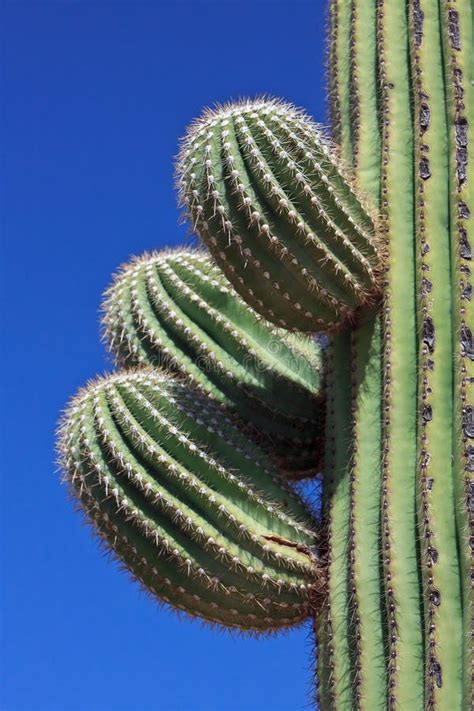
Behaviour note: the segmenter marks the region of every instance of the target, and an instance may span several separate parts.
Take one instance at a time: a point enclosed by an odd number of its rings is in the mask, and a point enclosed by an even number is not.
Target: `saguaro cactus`
[[[282,514],[283,482],[276,472],[263,474],[258,464],[249,469],[262,491],[258,506],[250,483],[239,486],[252,458],[246,442],[229,450],[229,430],[219,437],[197,429],[196,417],[187,413],[189,430],[225,460],[222,478],[206,463],[196,476],[188,472],[200,456],[159,418],[183,409],[175,389],[163,375],[129,375],[91,388],[71,409],[62,439],[66,465],[80,496],[115,550],[140,578],[140,559],[129,555],[128,524],[121,519],[122,491],[112,517],[123,538],[112,537],[104,492],[94,501],[94,492],[113,480],[130,491],[130,475],[138,489],[131,513],[143,539],[133,555],[149,544],[142,522],[154,504],[143,494],[144,474],[152,474],[151,488],[171,475],[154,448],[171,446],[183,476],[177,496],[187,507],[199,497],[192,482],[204,477],[206,525],[216,527],[226,553],[216,562],[214,545],[195,539],[197,521],[174,517],[170,532],[194,553],[188,557],[197,605],[181,596],[184,566],[167,561],[177,604],[214,620],[209,606],[221,604],[220,589],[210,591],[192,568],[205,558],[231,594],[218,619],[245,627],[274,628],[302,619],[313,605],[318,649],[318,701],[322,710],[469,711],[474,705],[473,589],[474,571],[474,354],[470,224],[474,202],[474,172],[470,141],[474,122],[473,13],[471,0],[330,0],[329,86],[333,144],[302,111],[280,101],[249,101],[208,111],[191,127],[183,143],[178,163],[179,195],[196,229],[236,290],[259,314],[288,331],[327,331],[325,459],[323,486],[323,526],[314,549],[311,524],[297,500]],[[154,377],[166,391],[152,411],[142,407]],[[134,312],[118,318],[120,297],[111,299],[112,324],[129,324]],[[264,582],[269,588],[263,620],[247,593],[264,596]],[[137,352],[149,352],[149,341],[137,330],[132,334]],[[204,397],[181,383],[186,402]],[[207,493],[208,475],[215,482],[212,506]],[[157,556],[151,551],[141,558],[146,568]],[[274,392],[274,411],[287,407]],[[166,496],[162,516],[174,508]],[[221,519],[215,510],[219,501],[227,514]],[[237,468],[233,480],[226,476],[227,466]],[[214,308],[213,295],[202,296]]]

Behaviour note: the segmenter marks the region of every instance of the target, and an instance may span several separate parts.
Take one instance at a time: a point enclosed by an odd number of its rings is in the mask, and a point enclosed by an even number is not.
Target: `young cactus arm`
[[[237,290],[254,308],[271,321],[286,328],[305,331],[326,330],[354,318],[358,308],[376,301],[378,260],[373,219],[354,191],[320,132],[307,116],[282,101],[246,101],[207,112],[190,129],[184,140],[178,166],[178,175],[182,201],[188,211],[194,226],[208,246],[214,258]]]
[[[185,376],[191,382],[224,404],[252,426],[261,441],[278,456],[291,455],[291,447],[318,450],[324,416],[321,394],[321,349],[313,340],[301,335],[288,334],[263,319],[244,303],[218,269],[203,252],[180,250],[146,255],[121,269],[107,293],[103,308],[105,339],[119,362],[125,365],[147,364],[156,367],[164,366]],[[129,348],[137,340],[139,348]]]
[[[420,573],[417,557],[417,515],[415,497],[417,478],[416,446],[417,440],[417,348],[415,310],[414,229],[414,189],[413,138],[408,57],[408,15],[405,3],[380,0],[378,12],[379,59],[382,87],[383,136],[382,157],[382,198],[383,226],[387,236],[387,264],[384,294],[383,493],[382,537],[389,640],[389,708],[419,711],[424,707],[423,619]]]
[[[453,488],[452,434],[453,412],[452,399],[453,389],[451,303],[452,282],[450,272],[448,146],[445,106],[446,102],[441,29],[438,4],[429,0],[413,0],[410,4],[411,34],[411,60],[413,81],[416,189],[417,279],[419,331],[422,335],[419,351],[418,459],[419,463],[418,487],[425,617],[425,702],[428,708],[461,708],[462,670],[462,615],[455,519],[455,496]]]
[[[258,630],[277,629],[303,620],[324,588],[317,558],[315,523],[296,495],[282,489],[268,459],[244,438],[206,399],[167,376],[150,372],[110,377],[89,386],[72,403],[65,416],[60,442],[64,469],[72,489],[112,549],[148,589],[180,609],[226,625]],[[193,419],[188,397],[192,396],[203,420]],[[199,439],[203,431],[213,432],[212,444]]]
[[[454,355],[453,446],[454,480],[458,543],[460,559],[463,617],[462,649],[463,661],[462,701],[461,708],[466,711],[474,706],[474,647],[473,640],[474,618],[474,595],[473,590],[474,568],[474,441],[473,415],[474,407],[474,347],[473,342],[474,322],[474,306],[472,302],[472,223],[474,211],[474,158],[473,141],[474,111],[474,70],[472,65],[473,29],[473,10],[471,0],[440,0],[439,6],[442,28],[445,85],[447,94],[446,113],[449,147],[449,171],[453,325],[452,351]]]

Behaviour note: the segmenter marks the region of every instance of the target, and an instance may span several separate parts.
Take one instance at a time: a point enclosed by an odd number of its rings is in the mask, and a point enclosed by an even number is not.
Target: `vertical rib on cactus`
[[[330,336],[327,365],[326,453],[323,480],[323,513],[327,534],[327,553],[328,585],[326,603],[315,625],[318,648],[318,698],[322,708],[350,711],[353,707],[354,694],[353,677],[353,648],[351,632],[354,628],[350,608],[350,580],[348,567],[350,528],[350,480],[352,423],[351,404],[351,337],[348,332]],[[352,141],[350,124],[349,57],[349,36],[351,12],[350,0],[332,0],[330,7],[330,23],[331,49],[329,59],[329,79],[333,138],[338,141],[342,159],[349,165],[352,160]]]
[[[473,582],[474,578],[474,480],[474,345],[473,341],[474,321],[474,307],[471,300],[472,296],[472,235],[469,230],[474,210],[474,163],[472,145],[472,134],[474,123],[474,97],[472,56],[473,38],[473,19],[472,3],[468,0],[440,0],[439,6],[441,15],[445,82],[447,91],[446,112],[449,146],[449,173],[453,327],[454,381],[453,455],[456,510],[462,584],[463,626],[463,688],[462,709],[471,709],[474,704],[474,646],[473,642],[474,616]]]
[[[381,397],[382,388],[381,371],[381,325],[379,316],[374,314],[361,326],[352,332],[353,408],[353,456],[351,474],[351,521],[350,544],[351,604],[355,653],[354,670],[354,709],[385,709],[387,705],[386,691],[387,687],[384,634],[386,622],[383,606],[383,585],[380,574],[382,561],[380,549],[381,527],[380,501],[381,497]],[[377,17],[375,0],[352,0],[351,27],[351,72],[350,76],[353,135],[353,160],[358,188],[379,204],[381,143],[377,101],[378,82],[377,73]]]
[[[414,227],[414,188],[413,137],[408,59],[408,9],[405,3],[379,0],[378,17],[379,55],[382,89],[383,139],[382,154],[382,200],[383,228],[387,237],[387,264],[384,294],[384,386],[383,419],[383,516],[382,525],[386,599],[389,619],[389,708],[418,710],[423,707],[424,682],[423,661],[423,612],[421,608],[420,572],[418,562],[415,491],[416,485],[417,395],[417,348],[415,314]]]
[[[352,656],[348,631],[351,626],[349,603],[349,571],[348,566],[349,544],[350,498],[349,472],[350,468],[352,427],[351,416],[351,402],[350,333],[345,332],[332,336],[328,352],[326,438],[326,448],[323,496],[323,512],[326,526],[328,583],[326,603],[316,621],[316,631],[318,646],[318,696],[322,708],[350,711],[353,707]]]
[[[351,114],[349,86],[350,58],[348,51],[350,39],[351,0],[330,0],[330,41],[329,66],[329,93],[332,135],[340,150],[343,157],[347,160],[352,154]]]
[[[425,630],[425,702],[428,708],[460,708],[462,659],[461,632],[461,608],[453,483],[452,436],[453,409],[452,404],[453,382],[451,328],[451,295],[452,287],[450,269],[448,151],[440,17],[437,4],[426,0],[411,0],[411,55],[414,107],[417,259],[418,331],[421,335],[419,350],[418,460],[420,469],[418,476],[420,535],[422,553],[421,568],[423,572]]]

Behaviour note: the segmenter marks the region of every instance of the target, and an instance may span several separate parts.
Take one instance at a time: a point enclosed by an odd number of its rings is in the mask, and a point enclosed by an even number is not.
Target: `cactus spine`
[[[64,420],[61,439],[63,465],[71,486],[107,543],[141,582],[161,599],[180,609],[226,626],[265,631],[297,623],[309,614],[312,596],[319,593],[314,574],[318,566],[315,542],[315,523],[296,495],[284,488],[269,460],[206,398],[165,374],[145,372],[114,376],[91,384],[72,401]]]

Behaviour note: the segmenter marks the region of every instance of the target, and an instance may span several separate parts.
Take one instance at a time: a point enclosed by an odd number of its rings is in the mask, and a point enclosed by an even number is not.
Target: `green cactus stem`
[[[352,401],[353,431],[350,501],[351,516],[349,550],[350,576],[350,594],[349,607],[352,626],[348,629],[354,652],[353,671],[353,709],[387,709],[386,630],[386,614],[383,603],[383,581],[380,574],[382,565],[380,500],[382,495],[381,446],[382,420],[381,394],[382,390],[381,318],[376,314],[352,333],[351,348],[353,383]],[[377,16],[375,0],[351,3],[350,41],[349,45],[350,67],[349,85],[352,134],[352,160],[357,188],[369,196],[376,205],[380,205],[380,182],[381,136],[378,117],[377,36]]]
[[[325,558],[327,566],[328,584],[326,600],[320,615],[315,618],[315,627],[318,646],[318,700],[322,709],[351,709],[353,694],[351,644],[348,632],[351,623],[349,604],[349,568],[348,564],[350,520],[350,482],[348,474],[352,455],[351,445],[352,437],[351,400],[351,363],[350,358],[351,340],[350,333],[342,332],[331,337],[328,353],[326,437],[326,450],[324,471],[323,508],[326,535]]]
[[[91,384],[71,402],[62,424],[60,447],[63,465],[71,489],[109,547],[139,581],[157,597],[179,609],[226,626],[259,631],[276,629],[303,621],[323,591],[323,579],[318,561],[316,523],[297,495],[284,487],[266,455],[256,447],[205,397],[170,376],[150,371],[111,376]]]
[[[369,208],[362,203],[318,127],[302,112],[283,102],[257,100],[228,105],[205,113],[190,129],[183,142],[178,167],[178,176],[181,198],[195,228],[234,287],[253,308],[278,326],[305,331],[328,330],[355,319],[357,310],[375,302],[377,298],[378,253],[376,249],[374,221]]]
[[[413,128],[411,118],[410,71],[408,59],[409,45],[409,20],[405,3],[392,3],[384,0],[379,5],[379,62],[382,87],[383,135],[381,191],[382,195],[383,228],[389,250],[384,291],[383,478],[383,508],[382,531],[385,589],[388,614],[389,652],[389,707],[423,709],[424,689],[423,641],[423,617],[418,546],[417,514],[415,493],[417,482],[417,357],[415,271]]]
[[[180,249],[146,255],[122,267],[107,293],[103,307],[104,339],[119,364],[126,367],[141,365],[166,368],[186,377],[188,381],[227,407],[249,425],[249,431],[261,445],[276,456],[281,467],[292,477],[315,474],[320,470],[324,405],[322,394],[322,356],[320,348],[313,339],[276,328],[246,305],[205,253],[193,250]]]
[[[321,707],[343,709],[386,709],[386,672],[380,548],[381,442],[381,390],[380,319],[373,315],[351,333],[332,336],[331,351],[335,376],[328,378],[328,402],[339,403],[338,412],[328,406],[328,419],[339,432],[343,425],[347,433],[346,443],[338,445],[345,450],[345,457],[334,462],[334,445],[329,435],[326,442],[327,452],[324,476],[324,514],[329,534],[328,585],[327,603],[316,629],[320,657],[318,694]],[[335,0],[330,5],[331,37],[329,69],[332,130],[343,160],[354,167],[357,188],[378,204],[380,171],[380,141],[377,114],[376,37],[376,2],[353,3],[349,0]]]

